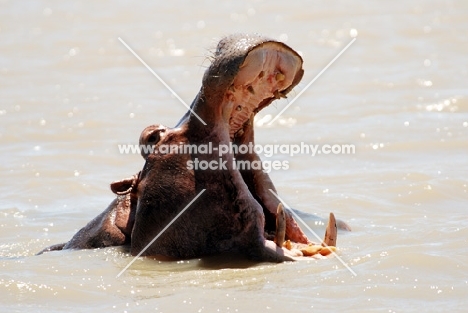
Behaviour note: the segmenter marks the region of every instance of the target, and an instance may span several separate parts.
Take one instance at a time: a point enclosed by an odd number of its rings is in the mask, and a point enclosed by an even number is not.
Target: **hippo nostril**
[[[264,71],[261,71],[258,76],[260,78],[262,78],[264,75]]]
[[[240,106],[237,106],[236,110],[238,111],[242,111],[242,106],[238,105]]]
[[[255,95],[255,92],[252,86],[250,84],[247,88],[247,89],[251,94]]]

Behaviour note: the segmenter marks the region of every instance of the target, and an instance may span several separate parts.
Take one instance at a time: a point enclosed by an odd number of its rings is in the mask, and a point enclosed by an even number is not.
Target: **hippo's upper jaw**
[[[225,38],[220,41],[217,47],[212,64],[204,75],[201,97],[207,101],[194,102],[193,109],[199,115],[206,118],[210,122],[220,123],[222,121],[227,122],[229,127],[229,136],[231,141],[238,135],[242,135],[243,125],[255,114],[276,99],[283,97],[295,86],[299,83],[303,75],[302,58],[294,50],[282,43],[256,35],[236,34]],[[214,112],[221,114],[216,116],[214,122],[212,118]],[[206,112],[205,107],[209,107],[211,112]]]
[[[255,114],[276,99],[283,97],[299,82],[303,74],[301,57],[292,50],[281,44],[269,41],[253,48],[248,54],[241,65],[238,73],[226,92],[223,101],[222,106],[229,114],[229,124],[230,128],[229,132],[231,140],[241,130],[243,125],[250,117],[252,113]]]
[[[229,120],[230,130],[230,137],[233,138],[249,118],[252,113],[256,113],[266,106],[273,100],[281,97],[285,97],[287,92],[299,81],[302,75],[302,61],[299,56],[290,52],[283,46],[273,42],[267,42],[259,46],[254,48],[248,55],[241,66],[238,74],[231,85],[226,92],[223,106],[232,107]]]

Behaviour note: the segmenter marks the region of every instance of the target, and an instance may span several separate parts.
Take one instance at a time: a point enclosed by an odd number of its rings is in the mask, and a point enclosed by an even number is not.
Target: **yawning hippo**
[[[237,169],[236,162],[241,161],[249,163],[260,162],[260,157],[254,152],[242,153],[234,150],[220,153],[221,147],[246,145],[254,142],[253,121],[255,114],[275,100],[286,95],[301,79],[303,74],[302,59],[294,50],[282,43],[256,35],[231,35],[220,41],[214,54],[211,66],[205,72],[200,90],[188,111],[173,129],[158,124],[147,127],[140,136],[140,145],[151,146],[155,151],[142,151],[145,164],[141,172],[127,179],[111,184],[111,190],[118,195],[107,209],[76,234],[68,243],[54,246],[44,250],[80,249],[129,244],[132,255],[140,255],[179,259],[194,258],[231,251],[241,253],[253,260],[275,262],[290,260],[305,253],[312,244],[294,219],[289,210],[285,210],[274,194],[276,190],[267,173],[260,168]],[[335,246],[337,229],[333,214],[331,214],[323,245]],[[209,147],[213,148],[207,152],[195,147]],[[211,164],[208,168],[201,167],[196,164]],[[179,146],[180,150],[166,148]],[[184,147],[193,147],[188,152]]]

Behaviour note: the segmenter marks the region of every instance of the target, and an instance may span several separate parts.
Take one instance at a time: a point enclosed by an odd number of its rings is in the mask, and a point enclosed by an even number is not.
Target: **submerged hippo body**
[[[233,35],[220,40],[211,65],[205,73],[201,89],[192,104],[190,109],[173,129],[158,124],[147,127],[141,134],[140,144],[153,146],[155,151],[151,153],[141,153],[146,161],[141,172],[129,179],[111,184],[112,190],[119,194],[116,200],[102,213],[76,234],[68,244],[53,246],[48,250],[90,248],[129,244],[132,255],[158,256],[166,258],[192,258],[232,251],[239,252],[254,260],[277,262],[291,259],[298,254],[282,247],[282,243],[285,239],[298,244],[309,244],[309,240],[300,228],[289,211],[282,209],[279,201],[271,191],[277,192],[267,173],[259,169],[245,169],[241,171],[235,166],[235,160],[252,162],[261,160],[256,153],[243,154],[230,151],[221,155],[215,148],[210,154],[203,151],[179,151],[175,153],[162,148],[170,146],[191,147],[209,146],[214,147],[254,143],[253,119],[256,113],[280,97],[284,97],[303,78],[302,58],[285,44],[255,35]],[[334,244],[336,240],[336,224],[333,218],[327,229],[325,244]],[[204,160],[218,167],[209,169],[195,167]],[[265,238],[274,235],[276,243]],[[174,219],[185,207],[186,209],[178,218]],[[157,236],[157,240],[150,243]]]

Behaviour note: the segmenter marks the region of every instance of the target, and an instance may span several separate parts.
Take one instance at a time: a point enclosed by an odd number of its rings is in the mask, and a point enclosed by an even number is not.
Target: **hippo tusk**
[[[280,202],[277,208],[276,227],[275,242],[278,247],[282,247],[285,240],[286,226],[286,218],[283,206]]]
[[[326,230],[324,238],[322,245],[325,246],[335,246],[336,248],[337,234],[337,230],[336,221],[333,213],[330,213],[329,219]]]

